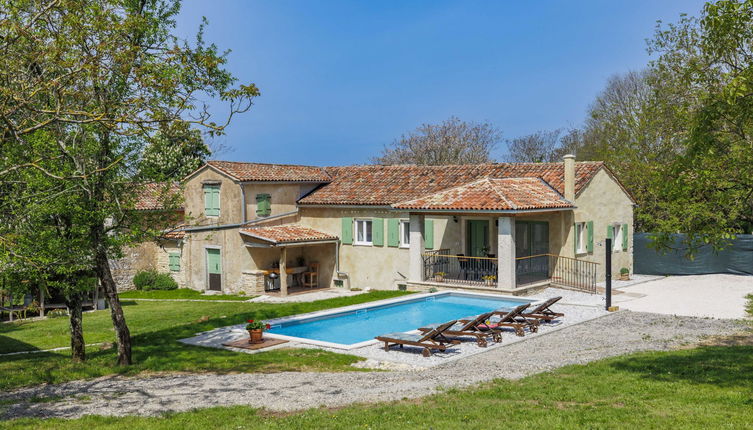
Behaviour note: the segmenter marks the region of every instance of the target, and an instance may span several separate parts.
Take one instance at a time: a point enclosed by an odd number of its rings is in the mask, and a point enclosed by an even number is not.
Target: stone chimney
[[[570,154],[563,156],[564,166],[564,198],[574,203],[575,199],[575,155]]]

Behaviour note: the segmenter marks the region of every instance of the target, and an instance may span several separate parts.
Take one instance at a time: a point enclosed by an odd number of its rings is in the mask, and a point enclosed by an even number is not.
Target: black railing
[[[535,256],[516,258],[516,286],[522,286],[547,280],[555,284],[580,290],[591,293],[596,293],[597,271],[598,263],[567,257],[550,254],[540,254]]]
[[[556,284],[596,294],[596,278],[598,263],[550,254],[542,254],[533,256],[516,258],[516,287],[520,287],[547,281]],[[424,280],[432,282],[444,282],[463,285],[497,287],[498,259],[487,257],[472,257],[461,255],[451,255],[447,249],[441,249],[423,253],[424,273]]]
[[[447,249],[440,250],[428,251],[423,254],[424,266],[424,279],[428,281],[441,282],[478,286],[486,286],[497,287],[497,281],[496,283],[498,267],[496,258],[480,257],[472,257],[461,255],[450,255]]]

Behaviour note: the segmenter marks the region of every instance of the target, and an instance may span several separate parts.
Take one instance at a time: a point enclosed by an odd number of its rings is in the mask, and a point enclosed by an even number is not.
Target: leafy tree
[[[659,246],[669,244],[671,232],[688,232],[687,246],[690,252],[707,243],[721,249],[736,234],[749,231],[753,220],[753,141],[753,27],[753,0],[707,2],[700,18],[682,17],[677,23],[659,27],[649,49],[660,56],[650,66],[656,77],[656,112],[674,118],[676,135],[682,149],[663,171],[662,180],[656,184],[661,196],[657,204],[663,216],[657,220],[657,242]]]
[[[210,136],[221,135],[234,116],[249,109],[259,92],[253,84],[235,86],[236,80],[225,68],[226,54],[204,41],[202,25],[193,44],[172,36],[180,3],[174,0],[55,0],[44,2],[25,0],[0,0],[0,166],[0,185],[18,182],[16,172],[35,171],[50,179],[59,193],[68,193],[76,197],[75,228],[65,246],[84,249],[109,302],[118,348],[118,365],[131,364],[130,337],[108,261],[120,255],[122,247],[145,236],[156,223],[144,223],[133,210],[139,190],[135,182],[142,170],[139,164],[146,147],[164,130],[178,130],[185,124],[204,129]],[[218,123],[213,119],[203,98],[216,99],[229,105],[228,116]],[[38,131],[46,131],[51,145],[33,145],[30,138]],[[30,187],[29,196],[33,196],[37,183],[30,181],[19,185]],[[26,214],[17,214],[17,219],[35,220]],[[62,194],[47,194],[51,202]]]
[[[414,131],[400,137],[389,146],[385,146],[380,156],[372,158],[372,163],[385,165],[400,164],[435,165],[487,163],[493,161],[490,155],[501,139],[501,132],[489,123],[479,123],[462,121],[456,117],[452,117],[439,124],[423,124]]]
[[[161,128],[150,143],[145,149],[140,164],[140,178],[147,181],[179,181],[203,165],[211,153],[209,148],[205,143],[199,130],[191,128],[186,122],[175,122]]]

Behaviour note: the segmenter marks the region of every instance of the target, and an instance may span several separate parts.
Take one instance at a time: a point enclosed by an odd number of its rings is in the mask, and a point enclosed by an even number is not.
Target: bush
[[[133,283],[137,290],[149,291],[150,290],[174,290],[178,288],[178,284],[169,274],[159,273],[153,270],[139,272],[139,273],[134,276]]]

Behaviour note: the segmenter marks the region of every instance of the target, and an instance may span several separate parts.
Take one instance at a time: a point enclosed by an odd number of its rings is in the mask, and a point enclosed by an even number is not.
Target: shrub
[[[178,284],[169,274],[159,273],[153,270],[139,272],[139,273],[134,276],[133,283],[137,290],[149,291],[150,290],[174,290],[178,288]]]
[[[154,280],[157,275],[157,271],[149,270],[147,271],[143,271],[136,274],[133,279],[133,284],[137,290],[147,290],[151,288],[147,287],[154,284]]]
[[[629,273],[629,269],[625,267],[622,267],[620,270],[620,274],[623,275],[627,274]]]

